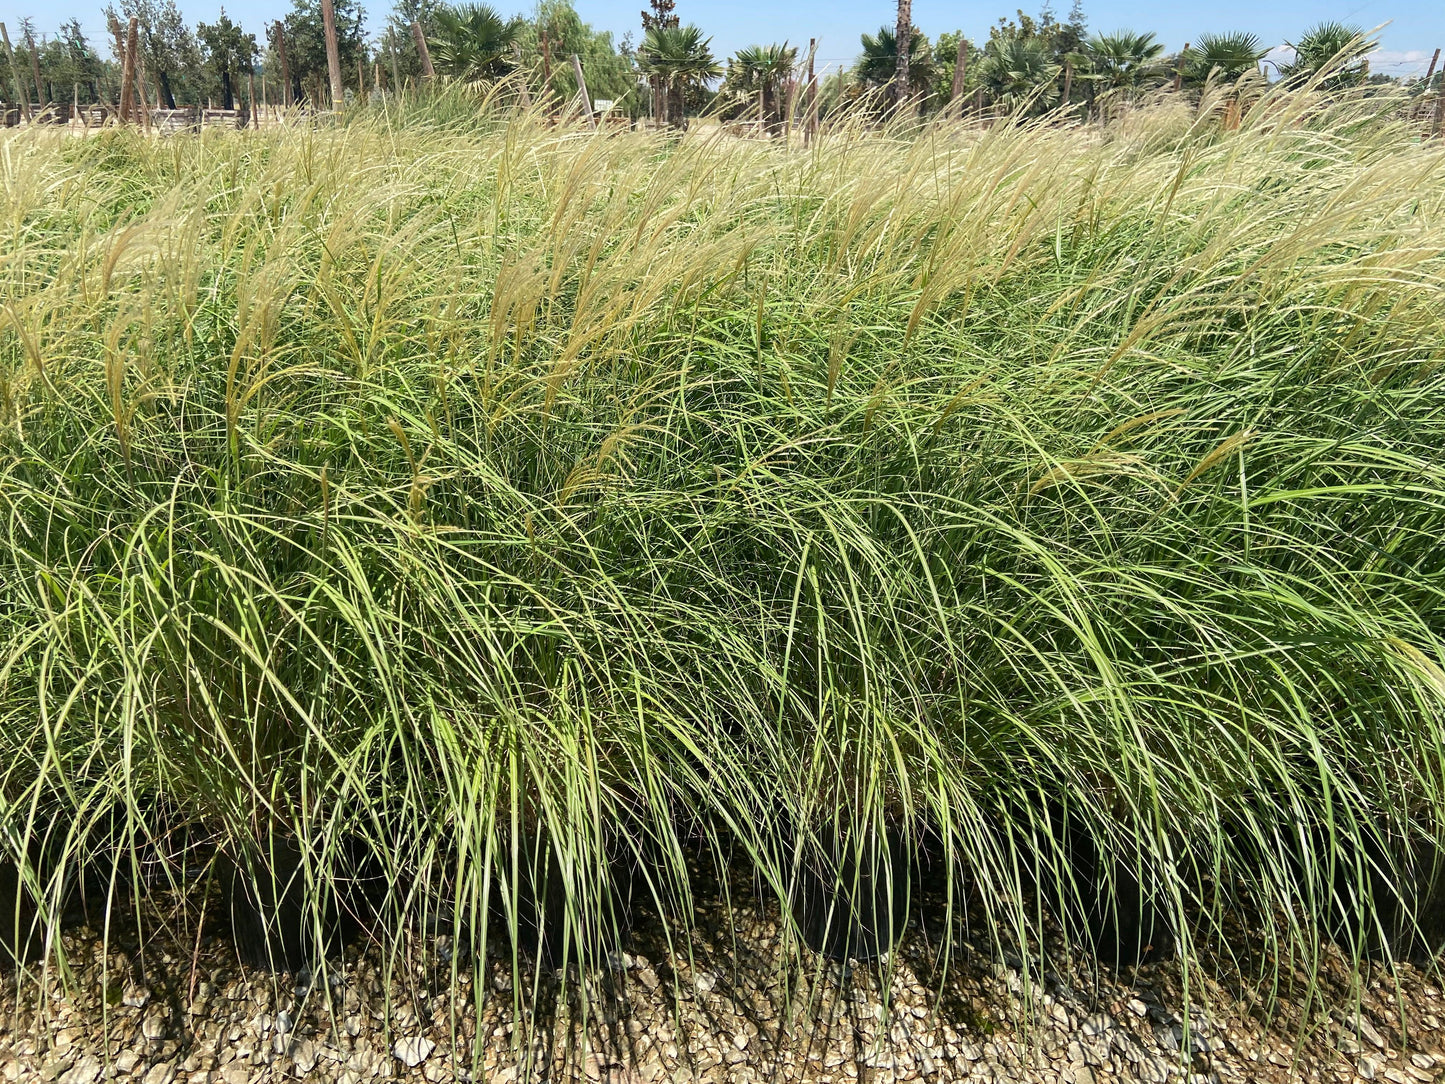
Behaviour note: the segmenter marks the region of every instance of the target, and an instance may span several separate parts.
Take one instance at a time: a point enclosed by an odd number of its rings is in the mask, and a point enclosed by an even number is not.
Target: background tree
[[[785,104],[783,90],[796,65],[798,49],[784,44],[755,45],[739,50],[729,61],[724,89],[746,106],[761,103],[761,121],[769,132],[775,133],[781,130],[785,121],[783,110]]]
[[[293,9],[284,19],[288,59],[293,81],[293,90],[298,100],[309,97],[313,102],[329,103],[329,80],[323,22],[319,0],[293,0]],[[363,34],[364,12],[357,0],[333,0],[341,71],[344,80],[368,59]]]
[[[660,91],[662,108],[660,120],[675,126],[685,125],[686,102],[689,91],[700,91],[712,80],[721,75],[722,71],[710,49],[711,38],[705,38],[695,25],[674,27],[652,27],[647,30],[638,50],[638,64],[643,73],[653,80]]]
[[[961,30],[940,32],[932,48],[932,62],[934,75],[931,91],[934,102],[946,104],[952,96],[954,71],[956,66],[959,41],[966,40]],[[967,55],[964,84],[961,93],[965,98],[975,91],[979,85],[978,68],[980,56],[977,46],[972,40],[967,40]]]
[[[1061,66],[1055,62],[1048,46],[1042,36],[996,36],[989,43],[980,62],[980,79],[991,100],[1010,111],[1021,110],[1031,113],[1043,112],[1054,105],[1060,96],[1058,81]]]
[[[570,100],[577,92],[575,76],[567,59],[573,53],[579,56],[592,98],[616,101],[636,96],[636,79],[631,61],[614,42],[610,32],[596,30],[582,19],[571,0],[542,0],[538,3],[533,19],[524,24],[520,36],[525,67],[534,86],[541,89],[543,72],[541,41],[545,34],[552,60],[550,91],[565,100]]]
[[[1108,89],[1137,88],[1145,78],[1159,72],[1158,61],[1164,50],[1153,32],[1137,33],[1130,30],[1121,30],[1111,33],[1093,35],[1085,40],[1083,50],[1097,84]]]
[[[675,13],[675,0],[650,0],[650,11],[644,9],[641,13],[642,25],[644,32],[651,29],[674,29],[680,27],[680,18]]]
[[[895,29],[883,25],[874,35],[864,33],[860,39],[863,51],[854,67],[855,85],[856,90],[884,89],[893,84],[897,70],[897,45]],[[909,68],[910,91],[912,95],[928,94],[937,77],[931,46],[926,36],[914,26],[912,33]]]
[[[431,36],[435,31],[434,14],[441,0],[396,0],[377,42],[377,51],[384,68],[394,80],[419,80],[423,72],[412,29],[413,21],[422,25],[424,35]]]
[[[1221,34],[1201,34],[1185,56],[1185,76],[1191,83],[1202,84],[1214,73],[1216,78],[1226,81],[1236,80],[1247,71],[1256,70],[1267,51],[1261,44],[1257,35],[1246,32],[1232,32]]]
[[[175,109],[178,88],[183,98],[199,101],[202,78],[202,59],[197,41],[173,0],[120,0],[119,15],[111,5],[104,10],[107,18],[115,18],[124,26],[132,16],[139,20],[140,48],[147,76],[154,81],[157,91],[156,102],[169,109]]]
[[[43,51],[43,65],[60,88],[76,87],[83,88],[82,96],[88,101],[100,101],[100,84],[105,74],[105,63],[88,41],[77,18],[61,23],[58,36],[50,41],[47,49]]]
[[[243,32],[240,27],[231,21],[222,7],[216,24],[198,23],[197,34],[207,67],[218,83],[221,94],[222,108],[229,110],[234,108],[234,78],[253,71],[258,51],[255,35]]]
[[[513,45],[519,45],[524,22],[519,16],[504,20],[495,9],[485,4],[467,3],[454,6],[446,5],[437,8],[433,15],[433,33],[427,44],[437,69],[458,80],[479,81],[505,77],[515,69]]]
[[[1370,76],[1367,54],[1375,49],[1375,43],[1367,39],[1361,27],[1327,20],[1309,28],[1297,43],[1289,43],[1295,51],[1295,59],[1280,69],[1283,77],[1302,84],[1333,65],[1333,69],[1321,83],[1327,90],[1363,85]]]

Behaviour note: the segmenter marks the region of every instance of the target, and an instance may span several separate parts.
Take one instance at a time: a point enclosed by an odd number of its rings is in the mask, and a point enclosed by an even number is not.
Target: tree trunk
[[[333,0],[321,0],[321,6],[328,70],[333,108],[338,111],[342,109],[345,103],[334,10]]]
[[[0,22],[0,37],[3,41],[4,52],[11,70],[17,93],[18,104],[24,119],[28,122],[30,118],[29,97],[22,89],[22,83],[18,68],[15,62],[14,54],[8,34],[4,24]]]
[[[222,70],[223,109],[230,111],[234,108],[234,100],[230,75],[229,70]]]
[[[900,110],[910,96],[910,56],[912,28],[911,19],[911,0],[898,0],[896,31],[896,47],[895,100]]]
[[[167,109],[173,110],[177,108],[176,102],[167,71],[161,70],[157,75],[161,100],[163,100]],[[227,102],[231,101],[229,78],[229,72],[225,77],[226,98]],[[229,104],[225,108],[233,108]]]
[[[806,146],[815,138],[818,121],[818,110],[817,87],[815,76],[815,65],[816,39],[810,39],[810,44],[807,69],[806,118],[804,128],[804,142]]]

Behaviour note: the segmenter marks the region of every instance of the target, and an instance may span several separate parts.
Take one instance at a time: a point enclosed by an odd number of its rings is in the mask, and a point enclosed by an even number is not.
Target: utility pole
[[[416,43],[424,75],[428,81],[435,81],[435,70],[432,63],[423,31],[419,21],[413,21],[412,26],[413,35]]]
[[[345,102],[335,20],[334,6],[332,0],[321,0],[322,17],[333,110],[338,111],[343,110]]]
[[[581,103],[589,122],[591,129],[596,130],[597,124],[579,56],[574,53],[571,57],[571,61],[578,86],[578,91]]]
[[[950,112],[955,104],[961,117],[962,111],[962,94],[965,84],[968,43],[967,38],[961,34],[957,49],[950,98]]]
[[[284,107],[289,108],[293,105],[293,87],[285,45],[283,24],[279,20],[274,23],[276,45],[281,68],[282,88],[282,103]]]
[[[912,28],[911,19],[911,0],[898,0],[896,30],[896,54],[895,91],[896,103],[900,112],[910,96],[910,59]]]
[[[31,120],[31,114],[29,106],[29,94],[24,91],[18,68],[15,62],[13,49],[4,23],[0,21],[0,40],[3,40],[3,47],[13,78],[17,95],[19,107],[23,117],[27,123]]]

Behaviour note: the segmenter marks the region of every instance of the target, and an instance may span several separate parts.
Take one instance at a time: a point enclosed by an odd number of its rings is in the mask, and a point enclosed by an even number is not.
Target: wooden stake
[[[333,107],[336,112],[344,109],[345,101],[335,19],[333,0],[321,0],[321,6],[328,70]]]
[[[1071,60],[1066,59],[1065,64],[1063,95],[1062,105],[1067,108],[1070,102],[1073,77],[1073,68]]]
[[[277,20],[274,25],[276,46],[281,67],[282,87],[282,103],[284,107],[289,108],[293,105],[293,87],[285,45],[283,24]]]
[[[1428,89],[1441,53],[1441,49],[1437,48],[1434,52],[1425,77],[1425,88]]]
[[[425,78],[430,81],[434,81],[436,76],[422,28],[419,21],[413,21],[412,26],[413,35],[417,46]]]
[[[585,111],[591,128],[596,131],[597,124],[590,96],[585,81],[583,69],[578,55],[574,53],[570,57],[576,79],[581,103]]]
[[[18,68],[16,64],[13,49],[4,23],[0,21],[0,40],[3,40],[3,46],[12,74],[16,89],[19,107],[24,120],[28,123],[31,119],[28,93],[24,91]]]
[[[364,97],[365,88],[364,83],[364,61],[359,55],[357,60],[358,80],[358,99]]]
[[[965,36],[961,35],[957,48],[951,91],[950,104],[951,110],[956,104],[960,117],[962,113],[962,95],[965,84],[968,42]]]
[[[398,59],[394,43],[388,34],[388,49],[390,56],[392,71],[394,92],[399,94],[402,87],[402,80],[400,75]]]
[[[248,71],[248,86],[249,102],[251,118],[251,126],[256,129],[260,128],[258,107],[254,74],[254,70]]]

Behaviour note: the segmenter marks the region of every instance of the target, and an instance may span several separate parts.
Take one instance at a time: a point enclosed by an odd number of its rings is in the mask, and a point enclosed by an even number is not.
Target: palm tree
[[[721,74],[721,69],[710,49],[711,38],[704,38],[698,27],[689,25],[678,27],[649,27],[637,52],[639,67],[649,76],[661,98],[662,111],[659,120],[677,125],[682,124],[685,114],[685,94],[687,90],[702,87],[705,83]]]
[[[1244,31],[1222,34],[1201,34],[1196,47],[1190,49],[1188,59],[1191,76],[1195,81],[1204,82],[1214,72],[1223,80],[1233,81],[1247,71],[1257,69],[1259,62],[1267,52],[1256,35]]]
[[[429,51],[436,67],[457,80],[476,81],[503,77],[512,71],[513,46],[519,39],[526,23],[519,16],[505,21],[496,10],[485,4],[468,3],[438,7],[432,14],[434,37],[429,43]]]
[[[785,42],[781,45],[752,46],[739,50],[729,62],[728,81],[737,92],[750,98],[756,95],[761,97],[762,122],[772,131],[779,130],[783,119],[779,91],[783,83],[791,74],[796,64],[797,50]]]
[[[1140,81],[1155,70],[1155,63],[1163,51],[1163,45],[1157,41],[1154,33],[1136,33],[1127,29],[1112,33],[1093,35],[1084,42],[1084,49],[1097,81],[1110,88],[1136,88]]]
[[[884,88],[894,84],[898,69],[897,37],[894,28],[880,27],[876,35],[861,34],[862,54],[855,66],[855,74],[859,82],[872,87]],[[926,92],[936,75],[928,39],[916,28],[912,28],[908,65],[910,93],[916,95]]]
[[[1359,26],[1327,21],[1313,26],[1295,43],[1289,43],[1295,51],[1295,60],[1279,69],[1286,79],[1303,83],[1327,69],[1333,70],[1320,82],[1327,90],[1362,84],[1368,76],[1369,67],[1366,55],[1375,48],[1374,43],[1366,39],[1364,32]]]
[[[992,39],[986,48],[980,66],[980,78],[993,100],[1011,110],[1027,105],[1033,111],[1039,111],[1052,105],[1059,95],[1057,80],[1060,68],[1053,60],[1045,42],[1037,36],[1002,36]]]

